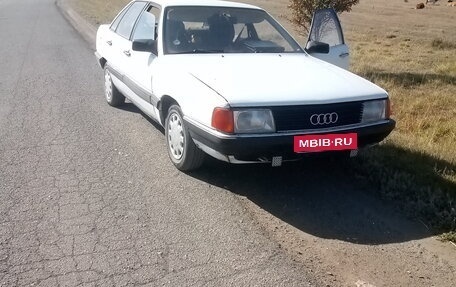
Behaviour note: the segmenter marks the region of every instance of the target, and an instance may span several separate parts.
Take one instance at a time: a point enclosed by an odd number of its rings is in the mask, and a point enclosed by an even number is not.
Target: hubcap
[[[105,95],[108,102],[111,102],[112,98],[112,82],[110,74],[108,70],[106,70],[105,75]]]
[[[182,158],[184,150],[184,145],[185,141],[183,128],[181,118],[177,113],[173,113],[169,118],[168,127],[168,142],[170,151],[172,155],[176,160],[180,160]]]

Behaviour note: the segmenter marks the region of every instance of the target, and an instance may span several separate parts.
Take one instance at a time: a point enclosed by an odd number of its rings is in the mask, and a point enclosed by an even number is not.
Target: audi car
[[[196,0],[157,0],[153,1],[131,1],[109,24],[101,25],[97,31],[96,52],[97,60],[104,72],[104,86],[106,102],[112,106],[123,105],[126,98],[164,128],[167,152],[171,161],[179,170],[187,171],[199,168],[207,155],[233,164],[262,163],[279,166],[284,162],[300,159],[313,154],[333,155],[342,153],[355,157],[359,149],[380,143],[395,128],[395,121],[390,118],[390,101],[386,91],[372,83],[348,71],[349,53],[337,15],[331,8],[315,11],[307,43],[304,48],[270,15],[259,7],[235,2]]]

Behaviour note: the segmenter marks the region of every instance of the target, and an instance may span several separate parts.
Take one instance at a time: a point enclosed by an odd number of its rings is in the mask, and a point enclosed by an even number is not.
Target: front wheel
[[[195,144],[192,139],[187,128],[184,123],[181,108],[177,105],[173,105],[169,108],[167,117],[165,121],[165,133],[167,144],[167,148],[169,156],[176,168],[182,171],[189,171],[194,170],[200,167],[204,160],[204,152],[199,149]]]
[[[112,81],[111,74],[108,68],[108,65],[105,65],[104,72],[104,83],[105,97],[108,104],[114,107],[122,105],[125,101],[125,98],[115,86]]]

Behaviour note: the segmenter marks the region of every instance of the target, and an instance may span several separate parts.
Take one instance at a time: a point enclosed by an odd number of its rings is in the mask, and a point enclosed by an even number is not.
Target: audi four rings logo
[[[334,112],[333,113],[319,114],[314,114],[310,117],[310,121],[312,125],[316,126],[317,125],[324,125],[333,124],[337,122],[338,120],[338,114]]]

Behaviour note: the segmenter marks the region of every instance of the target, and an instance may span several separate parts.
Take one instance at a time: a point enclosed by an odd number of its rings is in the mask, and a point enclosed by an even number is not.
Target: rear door
[[[320,59],[348,70],[349,66],[349,48],[345,43],[343,33],[339,19],[334,9],[323,9],[315,11],[312,22],[307,45],[312,42],[319,42],[329,44],[329,53],[317,53],[315,52],[309,53],[313,56]]]
[[[124,77],[128,67],[130,59],[131,53],[131,43],[130,38],[134,27],[137,21],[140,14],[143,10],[147,3],[142,1],[137,1],[132,3],[119,22],[115,28],[115,33],[112,34],[111,45],[112,56],[108,64],[113,71],[113,75],[121,81],[124,81]]]
[[[107,29],[102,26],[106,26],[102,24],[97,32],[97,39],[96,43],[97,47],[97,51],[110,63],[114,54],[113,47],[113,40],[116,36],[115,31],[121,20],[130,7],[131,3],[125,7],[117,16],[109,26]],[[101,27],[102,27],[105,29],[100,31]]]

